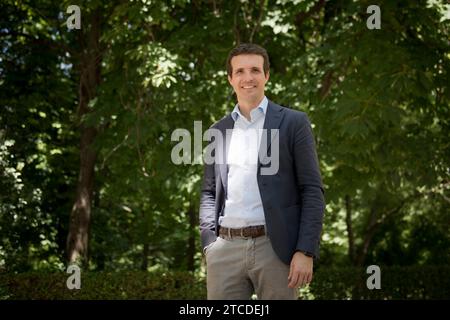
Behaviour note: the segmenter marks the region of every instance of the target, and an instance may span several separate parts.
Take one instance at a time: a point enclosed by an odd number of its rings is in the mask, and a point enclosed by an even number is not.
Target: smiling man
[[[318,257],[320,237],[325,206],[321,179],[314,140],[309,120],[305,113],[285,108],[267,99],[264,88],[269,78],[269,58],[265,49],[255,44],[241,44],[230,52],[227,62],[228,79],[237,96],[237,104],[232,112],[211,127],[221,131],[224,138],[231,129],[231,139],[225,139],[224,162],[205,164],[200,203],[200,228],[202,244],[206,258],[208,299],[250,299],[254,292],[259,299],[297,299],[297,288],[312,281],[313,269],[313,259]],[[267,148],[271,156],[277,156],[277,173],[270,175],[263,174],[264,164],[259,160],[260,148]],[[261,135],[269,130],[275,133],[271,140],[276,137],[279,149],[275,153],[270,144],[261,143]]]
[[[228,79],[236,94],[238,101],[238,105],[235,111],[240,111],[247,120],[251,121],[250,112],[262,102],[264,95],[265,85],[269,79],[268,60],[266,67],[264,58],[262,55],[252,54],[240,54],[232,57],[228,73]]]

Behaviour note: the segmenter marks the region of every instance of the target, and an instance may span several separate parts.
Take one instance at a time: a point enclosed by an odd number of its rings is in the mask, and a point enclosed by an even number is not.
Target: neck
[[[240,112],[249,120],[250,120],[250,112],[258,106],[264,98],[264,96],[258,100],[252,101],[240,101],[238,98],[238,104]]]

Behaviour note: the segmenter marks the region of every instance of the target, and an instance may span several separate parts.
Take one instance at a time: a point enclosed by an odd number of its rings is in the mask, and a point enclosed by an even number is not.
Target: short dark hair
[[[227,61],[227,72],[229,76],[232,76],[232,68],[231,61],[233,57],[240,55],[250,54],[254,54],[262,56],[264,60],[263,67],[265,76],[269,71],[270,66],[269,57],[267,51],[262,47],[256,44],[250,43],[242,43],[231,50],[228,56]]]

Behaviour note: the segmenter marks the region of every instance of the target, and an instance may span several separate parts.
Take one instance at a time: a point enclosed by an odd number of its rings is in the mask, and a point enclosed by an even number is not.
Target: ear
[[[228,75],[228,80],[230,85],[232,85],[232,76]]]
[[[269,70],[265,76],[266,80],[266,82],[269,80],[270,76],[270,72]]]

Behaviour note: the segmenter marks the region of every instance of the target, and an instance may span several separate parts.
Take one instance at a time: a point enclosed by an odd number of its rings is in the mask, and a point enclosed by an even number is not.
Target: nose
[[[244,73],[243,80],[245,82],[249,82],[253,81],[253,74],[252,76],[251,72],[248,72],[248,71]]]

